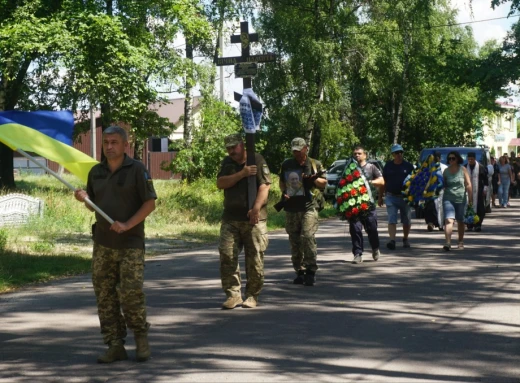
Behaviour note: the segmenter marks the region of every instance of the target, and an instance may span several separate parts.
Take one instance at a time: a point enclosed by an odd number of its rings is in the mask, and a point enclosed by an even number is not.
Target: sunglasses
[[[449,161],[456,160],[456,157],[453,157],[451,156],[447,158],[448,160]]]

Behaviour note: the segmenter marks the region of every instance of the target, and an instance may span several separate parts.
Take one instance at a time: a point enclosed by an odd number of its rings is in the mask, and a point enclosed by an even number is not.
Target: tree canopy
[[[212,177],[218,169],[218,158],[225,153],[215,143],[226,133],[240,129],[236,110],[217,101],[213,85],[216,79],[215,67],[207,64],[218,54],[218,36],[230,34],[226,28],[244,18],[250,19],[260,37],[260,44],[253,46],[253,53],[270,52],[277,54],[276,63],[262,65],[252,85],[265,104],[265,117],[256,141],[273,170],[290,154],[289,142],[296,136],[304,137],[311,145],[310,154],[327,164],[349,155],[354,144],[362,144],[372,154],[384,158],[391,143],[400,142],[410,153],[419,152],[423,146],[468,144],[476,139],[485,115],[496,110],[496,99],[507,95],[507,86],[519,78],[519,27],[517,23],[504,41],[489,42],[479,49],[470,28],[456,25],[456,13],[449,0],[282,0],[0,0],[0,109],[59,109],[86,110],[92,105],[101,106],[103,125],[121,121],[130,125],[136,143],[152,135],[170,135],[173,125],[149,109],[149,105],[163,101],[159,89],[165,86],[179,91],[189,98],[195,86],[203,93],[201,125],[186,117],[189,134],[188,144],[175,143],[180,152],[171,167],[195,177]],[[12,186],[12,152],[0,144],[0,186]],[[518,11],[520,0],[513,0],[510,12]],[[500,6],[506,1],[490,0],[492,7]],[[179,36],[184,36],[186,47],[177,45]],[[205,63],[195,63],[194,56],[205,58]]]

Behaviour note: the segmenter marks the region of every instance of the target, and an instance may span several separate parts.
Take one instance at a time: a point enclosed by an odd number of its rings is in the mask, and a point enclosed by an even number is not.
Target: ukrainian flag
[[[28,152],[34,152],[41,156],[58,163],[86,183],[90,169],[99,162],[95,159],[72,147],[48,136],[34,129],[11,120],[0,115],[0,141],[13,150],[21,149]]]

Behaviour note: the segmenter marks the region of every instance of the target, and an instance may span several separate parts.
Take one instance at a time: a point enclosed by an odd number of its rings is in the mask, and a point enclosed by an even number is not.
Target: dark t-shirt
[[[322,193],[317,189],[312,190],[307,183],[303,182],[303,175],[312,175],[315,173],[312,166],[311,160],[308,156],[304,165],[300,165],[294,158],[286,159],[282,164],[280,172],[280,178],[283,179],[287,188],[286,192],[290,195],[289,199],[285,201],[284,208],[286,212],[299,212],[312,210],[317,207],[312,193]],[[293,183],[289,181],[295,174],[299,176],[298,187],[292,187]],[[317,172],[324,171],[321,162],[314,160]],[[325,178],[323,175],[319,178]]]
[[[143,164],[129,157],[125,153],[125,158],[121,167],[112,173],[108,167],[106,160],[94,166],[89,173],[87,184],[87,192],[90,200],[115,221],[125,222],[137,212],[146,201],[157,198],[153,185],[152,180]],[[114,249],[133,248],[144,249],[144,220],[126,232],[120,234],[110,230],[111,224],[96,212],[96,224],[93,233],[93,238],[95,242],[103,246]]]
[[[414,169],[412,164],[404,160],[400,165],[395,164],[393,160],[386,163],[383,169],[383,176],[385,183],[385,188],[386,192],[396,195],[400,195],[403,188],[403,183],[405,179]]]
[[[373,164],[367,162],[364,166],[360,166],[367,180],[368,181],[369,181],[382,177],[382,175],[379,169]]]
[[[249,221],[247,214],[249,210],[248,201],[248,177],[244,177],[233,186],[224,190],[224,210],[222,219],[228,221]],[[255,162],[258,170],[256,176],[257,189],[261,184],[271,184],[271,178],[269,169],[262,155],[255,153]],[[246,163],[239,164],[228,156],[224,158],[217,177],[228,176],[240,172],[244,167]],[[267,201],[262,207],[259,213],[259,220],[267,220]]]

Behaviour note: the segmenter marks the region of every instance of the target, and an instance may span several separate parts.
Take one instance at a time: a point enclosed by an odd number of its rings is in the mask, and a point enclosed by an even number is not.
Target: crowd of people
[[[151,178],[143,164],[125,155],[128,142],[126,131],[119,127],[109,127],[103,133],[102,143],[105,159],[90,170],[86,190],[77,189],[74,196],[93,212],[92,202],[112,218],[111,223],[96,209],[96,222],[92,229],[93,245],[92,277],[97,303],[101,332],[108,350],[96,360],[100,363],[109,363],[129,359],[124,346],[128,328],[134,332],[137,361],[145,361],[151,356],[143,285],[144,275],[144,220],[155,208],[156,195]],[[271,182],[271,172],[264,158],[258,153],[254,154],[255,163],[250,165],[241,133],[225,136],[224,145],[228,155],[223,159],[217,178],[217,188],[224,190],[224,207],[220,230],[219,250],[221,283],[226,299],[222,305],[222,309],[232,309],[240,305],[249,309],[257,307],[264,282],[264,253],[268,246],[267,223],[267,203]],[[319,225],[318,212],[322,205],[320,199],[327,182],[321,162],[308,156],[309,147],[304,139],[297,137],[291,141],[292,157],[284,161],[279,172],[279,186],[285,211],[285,229],[288,234],[292,265],[295,273],[293,283],[308,286],[314,286],[318,269],[316,235]],[[381,256],[376,205],[382,206],[386,204],[389,241],[386,245],[387,250],[395,250],[398,245],[396,224],[401,223],[403,229],[402,248],[410,248],[411,206],[403,197],[403,184],[414,169],[413,165],[404,159],[404,148],[395,143],[391,148],[392,159],[386,163],[382,171],[367,161],[367,154],[363,146],[356,146],[351,155],[363,191],[378,189],[378,200],[374,201],[373,193],[369,193],[371,208],[355,218],[348,217],[354,265],[363,262],[363,228],[367,234],[373,260],[377,261]],[[468,153],[468,165],[462,166],[463,160],[457,150],[448,154],[449,166],[440,167],[445,186],[434,203],[429,205],[427,219],[444,229],[446,240],[443,250],[450,251],[454,221],[458,226],[458,248],[463,248],[465,227],[464,214],[466,204],[475,205],[479,219],[478,223],[468,225],[468,230],[480,231],[485,216],[484,201],[487,185],[487,168],[476,162],[474,153]],[[497,164],[492,158],[494,173],[492,181],[501,207],[508,207],[510,193],[518,194],[517,181],[520,176],[520,158],[512,163],[503,155]],[[242,283],[238,256],[244,250],[246,274],[245,300],[242,295]],[[249,198],[251,178],[256,188],[256,197]],[[440,161],[440,154],[435,153],[435,162]]]

